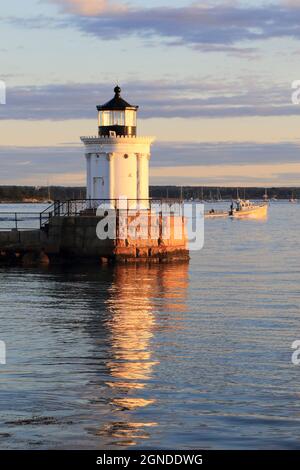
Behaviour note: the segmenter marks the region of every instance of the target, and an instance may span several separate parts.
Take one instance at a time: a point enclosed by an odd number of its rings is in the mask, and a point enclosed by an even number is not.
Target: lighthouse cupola
[[[131,105],[121,97],[121,88],[117,85],[114,89],[115,95],[113,99],[103,105],[97,106],[98,114],[98,119],[99,137],[104,136],[111,136],[114,132],[116,136],[136,136],[137,120],[137,114],[138,106]]]

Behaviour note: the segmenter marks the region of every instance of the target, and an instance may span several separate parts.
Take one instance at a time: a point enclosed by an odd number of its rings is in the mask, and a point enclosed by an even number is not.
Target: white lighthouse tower
[[[150,148],[155,138],[147,137],[138,137],[136,132],[137,126],[137,114],[138,106],[132,106],[121,98],[121,90],[118,85],[114,90],[115,94],[114,98],[105,104],[97,107],[98,113],[98,137],[82,137],[81,139],[85,146],[85,152],[87,168],[87,199],[96,200],[116,200],[120,198],[126,198],[132,201],[140,201],[141,205],[147,204],[142,202],[149,199],[149,172]]]

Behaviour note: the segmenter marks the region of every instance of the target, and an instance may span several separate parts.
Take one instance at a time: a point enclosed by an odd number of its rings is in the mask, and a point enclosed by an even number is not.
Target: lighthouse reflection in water
[[[188,281],[188,266],[185,262],[174,266],[150,265],[140,266],[132,265],[115,267],[112,285],[108,290],[108,298],[106,302],[107,314],[105,324],[111,346],[111,356],[106,363],[110,378],[105,382],[109,390],[109,401],[114,421],[100,425],[95,434],[113,438],[109,444],[137,445],[137,440],[147,439],[150,428],[159,426],[159,420],[155,421],[151,418],[158,413],[153,413],[153,406],[157,404],[158,396],[155,392],[155,373],[160,364],[161,357],[155,351],[155,343],[160,341],[159,336],[163,335],[164,330],[174,330],[174,348],[176,331],[181,325],[181,316],[186,309],[186,300]]]

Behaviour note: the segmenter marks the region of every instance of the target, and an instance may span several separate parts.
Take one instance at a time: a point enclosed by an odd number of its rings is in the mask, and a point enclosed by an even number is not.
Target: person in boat
[[[216,211],[212,208],[209,213],[212,214],[216,213],[214,212]]]
[[[243,203],[242,200],[238,199],[236,202],[236,209],[237,211],[241,211],[243,207]]]
[[[241,211],[245,209],[250,207],[251,205],[250,201],[249,200],[245,200],[239,199],[236,201],[237,209],[237,211]]]

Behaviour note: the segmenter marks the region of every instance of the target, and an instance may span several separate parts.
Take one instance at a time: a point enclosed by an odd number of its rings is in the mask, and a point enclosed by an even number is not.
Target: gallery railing
[[[114,209],[119,210],[131,211],[138,210],[150,210],[154,212],[159,212],[170,211],[177,215],[183,215],[183,207],[182,200],[178,199],[138,199],[140,200],[132,199],[74,199],[55,203],[50,208],[51,215],[62,216],[72,216],[87,215],[91,214],[96,215],[97,209],[110,210]],[[47,212],[42,213],[42,218],[47,218]]]

